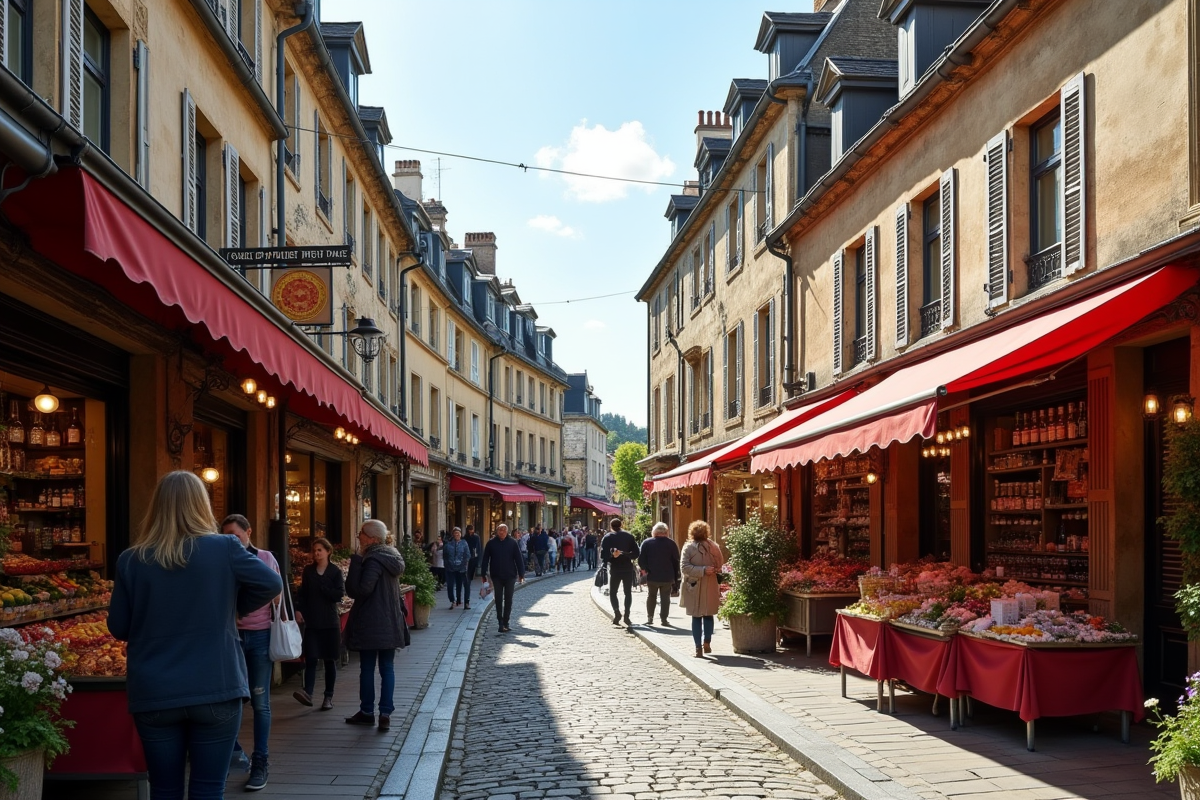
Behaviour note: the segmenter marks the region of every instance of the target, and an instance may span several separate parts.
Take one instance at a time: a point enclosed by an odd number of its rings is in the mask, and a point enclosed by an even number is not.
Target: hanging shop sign
[[[351,245],[334,245],[328,246],[284,247],[270,248],[221,248],[220,256],[231,266],[244,268],[249,267],[253,268],[272,267],[281,268],[323,266],[349,266],[351,262]]]
[[[294,269],[273,273],[271,296],[272,303],[289,318],[298,324],[314,326],[329,326],[333,325],[332,282],[332,269],[327,266],[308,269]]]

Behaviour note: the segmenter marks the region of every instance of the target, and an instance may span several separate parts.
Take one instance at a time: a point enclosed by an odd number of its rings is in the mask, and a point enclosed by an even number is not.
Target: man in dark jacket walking
[[[661,521],[653,526],[650,537],[642,542],[638,558],[639,567],[648,587],[647,608],[647,626],[652,626],[657,594],[661,597],[660,621],[663,626],[669,626],[670,599],[675,585],[680,581],[680,551],[675,541],[668,536],[668,526]]]
[[[638,554],[638,545],[632,535],[621,528],[621,519],[612,519],[610,532],[604,536],[600,546],[602,562],[608,565],[610,602],[614,611],[613,625],[621,625],[622,615],[618,605],[618,587],[624,584],[624,612],[623,617],[626,627],[632,629],[630,614],[632,599],[632,585],[635,577],[634,560]]]
[[[548,533],[543,530],[541,525],[537,523],[530,538],[530,542],[536,561],[536,575],[541,576],[546,570],[550,546]]]
[[[524,581],[525,567],[517,543],[508,536],[508,525],[502,524],[496,528],[496,535],[485,545],[482,556],[481,571],[485,584],[490,578],[495,594],[495,605],[500,633],[508,632],[512,605],[512,598],[516,583]]]
[[[470,556],[467,573],[468,573],[466,590],[469,595],[474,578],[478,572],[479,562],[481,554],[482,544],[479,536],[476,532],[473,524],[466,525],[466,533],[463,539],[468,545],[470,549]]]
[[[360,710],[345,721],[349,724],[375,725],[374,674],[377,666],[381,678],[378,729],[386,732],[390,727],[390,717],[394,709],[394,691],[395,683],[394,662],[396,649],[407,646],[409,637],[399,580],[405,569],[404,559],[395,548],[385,544],[388,531],[383,522],[374,519],[363,522],[358,535],[361,553],[352,555],[346,584],[347,594],[355,600],[344,632],[347,649],[360,652]]]

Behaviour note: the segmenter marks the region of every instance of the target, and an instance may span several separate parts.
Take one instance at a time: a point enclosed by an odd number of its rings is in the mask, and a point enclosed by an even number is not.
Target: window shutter
[[[865,275],[864,290],[866,294],[865,303],[866,341],[866,361],[874,361],[878,357],[876,308],[877,298],[877,248],[878,230],[877,226],[871,226],[866,233],[865,242],[864,263]]]
[[[909,279],[908,270],[908,204],[904,203],[897,207],[895,214],[896,234],[896,346],[902,347],[908,344],[910,316],[908,294]]]
[[[293,154],[293,162],[292,167],[294,175],[299,179],[301,174],[301,155],[300,140],[301,108],[299,79],[297,75],[293,73],[293,115],[294,125],[292,146]],[[316,135],[316,126],[314,126],[314,138]],[[319,167],[319,163],[314,160],[314,164]]]
[[[706,293],[714,291],[715,283],[715,258],[716,228],[715,221],[710,223],[707,278]]]
[[[1063,275],[1070,275],[1084,268],[1086,264],[1086,118],[1084,73],[1079,73],[1062,88],[1060,94],[1060,108],[1062,131],[1063,195],[1061,205],[1062,255]]]
[[[685,408],[691,408],[698,411],[695,400],[694,369],[692,364],[689,361],[686,365],[686,392],[684,400]],[[694,413],[692,423],[696,424]],[[685,436],[688,429],[685,424]],[[681,408],[681,416],[683,411]]]
[[[317,201],[319,206],[321,191],[321,171],[322,165],[321,161],[320,126],[319,113],[314,110],[314,121],[313,125],[314,137],[314,182]],[[299,103],[299,95],[297,95],[297,107]]]
[[[733,216],[733,205],[726,205],[725,219],[727,232],[726,243],[726,274],[732,271],[734,263],[735,247],[735,235]]]
[[[254,49],[255,71],[256,80],[261,83],[263,74],[262,63],[263,59],[262,44],[262,0],[251,0],[254,4]]]
[[[1007,167],[1007,133],[1003,130],[989,141],[986,148],[987,182],[987,256],[988,278],[988,307],[992,308],[1007,303],[1009,290],[1008,272]]]
[[[8,17],[8,2],[0,3],[0,65],[8,66],[6,45],[7,41]],[[10,70],[15,72],[17,70]]]
[[[197,208],[198,198],[198,171],[196,145],[196,108],[194,100],[186,88],[183,93],[182,110],[182,170],[183,182],[182,221],[192,231],[198,230],[198,212]]]
[[[773,226],[773,190],[774,186],[773,175],[773,166],[774,150],[773,143],[768,143],[766,157],[766,171],[765,169],[766,183],[764,188],[765,204],[765,213],[764,218],[768,232]]]
[[[776,357],[775,333],[777,326],[775,298],[769,301],[767,321],[768,330],[766,335],[767,339],[767,351],[768,363],[767,367],[768,379],[767,385],[768,393],[768,399],[767,404],[774,403],[774,392],[776,377],[775,369]]]
[[[237,150],[228,142],[225,146],[225,191],[226,247],[238,247],[240,240],[240,227],[239,164],[239,156]]]
[[[258,193],[259,228],[259,247],[267,247],[269,243],[269,231],[267,225],[267,207],[265,197],[265,188],[260,185]],[[270,271],[265,269],[259,270],[259,288],[264,294],[268,292]]]
[[[708,363],[708,373],[706,390],[707,398],[707,419],[708,423],[705,427],[711,426],[713,422],[714,371],[714,355],[711,346],[708,351],[707,361]]]
[[[753,401],[753,408],[759,407],[759,397],[758,393],[760,386],[760,367],[759,348],[760,330],[759,313],[756,311],[753,318],[753,348],[752,352],[753,366],[753,383],[752,387]]]
[[[724,406],[723,419],[727,420],[731,418],[730,409],[731,398],[733,387],[729,379],[729,358],[730,338],[728,333],[726,333],[722,350],[723,356],[722,371],[725,393],[725,401]]]
[[[841,374],[843,370],[843,302],[844,287],[843,268],[843,254],[840,250],[833,257],[833,299],[832,304],[833,326],[833,374],[836,376]]]
[[[956,249],[955,244],[956,170],[952,168],[942,174],[940,181],[940,212],[942,285],[941,290],[941,329],[946,330],[953,326],[956,319],[955,296]]]
[[[350,233],[351,229],[351,209],[346,167],[345,159],[343,158],[341,164],[341,181],[340,185],[343,195],[343,214],[342,219],[343,223],[344,235]],[[357,256],[357,247],[351,247],[351,256]],[[332,151],[332,147],[330,144],[330,150]],[[330,195],[332,198],[332,191]]]
[[[62,49],[62,66],[61,107],[62,113],[67,122],[77,129],[83,129],[83,50],[84,0],[62,0],[62,25],[64,41]]]
[[[227,0],[225,18],[225,27],[228,35],[235,45],[240,42],[240,33],[238,29],[239,11],[239,0]]]
[[[135,157],[136,163],[135,172],[137,181],[144,189],[149,189],[149,153],[150,149],[149,122],[149,51],[144,41],[138,40],[135,49],[135,57],[137,69],[136,90],[137,136]],[[1,4],[7,9],[7,2]]]
[[[737,264],[741,265],[743,254],[743,249],[745,213],[745,194],[744,190],[739,190],[737,228],[736,237],[737,249]]]
[[[735,395],[734,399],[735,407],[735,416],[741,416],[743,407],[744,389],[744,360],[743,356],[744,346],[744,322],[739,322],[737,327],[736,348],[735,356],[736,368]]]

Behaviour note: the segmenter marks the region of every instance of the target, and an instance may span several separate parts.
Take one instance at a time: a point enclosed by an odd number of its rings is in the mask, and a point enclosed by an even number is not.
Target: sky
[[[385,107],[394,145],[526,165],[677,184],[695,178],[697,110],[721,110],[732,78],[767,78],[767,57],[753,49],[765,5],[745,0],[437,0],[321,0],[323,22],[363,21],[372,72],[360,80],[360,103]],[[493,231],[497,238],[497,275],[514,282],[522,301],[534,304],[540,323],[555,329],[555,361],[569,373],[586,371],[604,410],[646,425],[647,306],[632,299],[670,244],[669,224],[663,215],[674,188],[555,175],[448,156],[393,148],[386,151],[389,174],[396,159],[421,160],[425,199],[438,198],[448,209],[447,232],[461,245],[467,232]],[[811,11],[811,0],[770,5],[772,11]]]

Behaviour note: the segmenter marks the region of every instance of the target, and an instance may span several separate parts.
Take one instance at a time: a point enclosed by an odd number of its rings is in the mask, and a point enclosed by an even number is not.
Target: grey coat
[[[346,585],[347,594],[354,600],[345,629],[345,641],[347,649],[356,651],[393,649],[408,646],[409,634],[398,580],[405,570],[405,560],[395,548],[382,544],[368,546],[363,554],[352,555]]]
[[[682,552],[680,566],[683,576],[681,589],[680,606],[692,617],[712,616],[716,614],[720,601],[717,574],[724,562],[720,547],[710,540],[688,541]],[[705,575],[705,568],[710,566],[715,568],[712,575]]]

